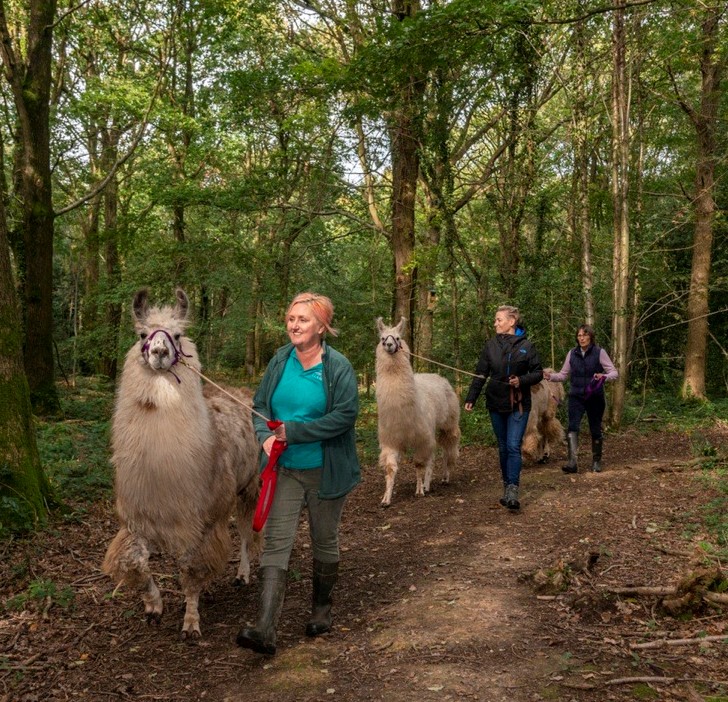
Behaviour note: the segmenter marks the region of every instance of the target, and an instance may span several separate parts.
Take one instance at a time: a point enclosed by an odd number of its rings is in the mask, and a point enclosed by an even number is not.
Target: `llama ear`
[[[399,334],[401,334],[404,330],[406,326],[407,319],[405,317],[401,317],[399,322],[396,328],[397,329]]]
[[[148,290],[145,288],[138,290],[133,299],[132,309],[134,319],[139,322],[142,322],[146,317],[148,306]]]
[[[189,306],[189,301],[187,296],[181,288],[176,289],[176,295],[177,301],[173,313],[175,317],[181,320],[185,320],[187,317]]]
[[[380,335],[384,328],[383,320],[382,317],[378,317],[377,319],[376,317],[376,325]]]

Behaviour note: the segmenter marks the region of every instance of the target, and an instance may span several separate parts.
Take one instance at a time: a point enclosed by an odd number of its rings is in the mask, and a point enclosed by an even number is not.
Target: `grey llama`
[[[376,395],[378,411],[379,465],[385,470],[386,484],[381,506],[390,506],[400,457],[407,449],[412,449],[417,481],[415,496],[422,496],[429,491],[435,454],[438,445],[442,447],[443,482],[448,484],[451,469],[456,463],[459,452],[460,431],[459,427],[460,403],[454,389],[446,379],[436,373],[414,373],[411,365],[409,348],[401,337],[406,321],[403,317],[396,326],[385,326],[381,317],[376,322],[380,337],[376,352]]]
[[[201,637],[198,603],[201,591],[225,569],[233,547],[228,522],[235,511],[241,543],[237,580],[249,581],[250,561],[260,545],[251,528],[258,491],[258,447],[252,425],[251,412],[211,385],[203,385],[193,369],[201,369],[194,343],[183,334],[188,323],[188,298],[182,290],[176,290],[176,307],[149,307],[146,289],[134,296],[133,309],[137,341],[128,352],[117,393],[112,428],[112,460],[115,470],[116,510],[121,527],[108,548],[102,570],[117,582],[141,590],[148,623],[159,623],[163,609],[162,595],[151,574],[149,558],[155,551],[174,555],[180,568],[180,580],[186,603],[182,637]],[[227,389],[248,407],[253,403],[249,390]]]

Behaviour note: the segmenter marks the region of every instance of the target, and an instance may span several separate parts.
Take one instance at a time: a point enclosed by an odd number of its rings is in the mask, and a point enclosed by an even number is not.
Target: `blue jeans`
[[[491,411],[490,416],[493,430],[498,442],[499,458],[503,484],[519,485],[522,464],[521,447],[527,424],[529,411],[522,412],[516,411],[505,413]]]

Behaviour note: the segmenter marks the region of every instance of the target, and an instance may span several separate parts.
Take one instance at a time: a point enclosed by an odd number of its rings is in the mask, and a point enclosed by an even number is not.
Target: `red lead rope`
[[[287,446],[286,442],[276,439],[271,449],[267,464],[261,474],[261,488],[253,520],[253,530],[258,533],[264,528],[272,503],[275,492],[278,474],[276,466],[278,459]],[[267,425],[269,429],[273,430],[284,423],[276,420],[268,420]]]

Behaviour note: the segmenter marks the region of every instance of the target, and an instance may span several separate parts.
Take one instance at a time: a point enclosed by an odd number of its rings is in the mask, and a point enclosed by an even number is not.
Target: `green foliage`
[[[702,520],[709,531],[715,537],[718,548],[717,555],[723,559],[728,558],[728,472],[724,469],[718,471],[703,469],[702,479],[710,490],[716,492],[718,495],[700,507],[700,513]],[[706,544],[706,551],[711,548]]]
[[[45,579],[35,579],[30,583],[25,591],[10,598],[4,604],[5,611],[19,611],[33,607],[48,609],[52,606],[57,605],[64,609],[68,609],[73,602],[75,595],[74,590],[68,586],[59,587],[53,580]]]
[[[0,498],[0,540],[6,539],[12,534],[27,532],[37,526],[37,515],[34,509],[28,503],[25,499],[11,495],[2,495]],[[2,482],[4,470],[2,465],[0,465],[0,482]]]
[[[360,392],[360,408],[359,415],[356,427],[357,439],[359,446],[360,460],[365,464],[373,464],[377,462],[379,451],[377,429],[377,412],[376,399],[373,391],[368,395],[365,393]]]
[[[717,421],[724,421],[728,416],[728,398],[719,398],[714,401],[700,402],[695,400],[683,399],[673,393],[652,391],[641,394],[637,389],[629,395],[624,417],[625,424],[648,432],[651,426],[659,426],[660,428],[684,432],[692,432],[694,449],[698,451],[697,455],[711,455],[702,453],[706,450],[713,451],[705,444],[709,440],[700,430],[710,427]]]
[[[112,390],[105,380],[97,378],[79,378],[76,388],[62,391],[62,402],[66,418],[61,421],[39,421],[37,431],[37,440],[42,462],[55,493],[62,500],[70,501],[83,500],[92,501],[108,493],[112,485],[113,471],[109,462],[109,432],[113,398]]]

